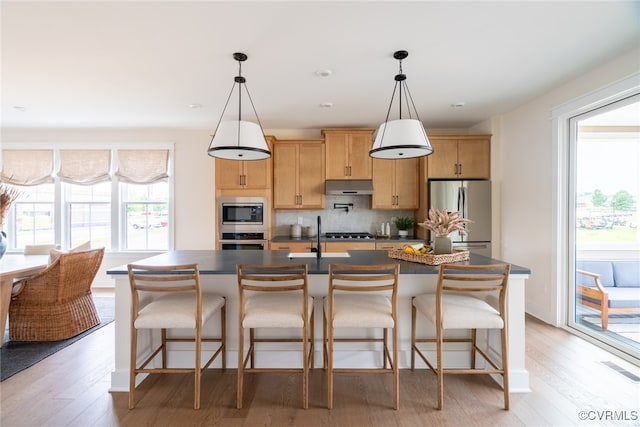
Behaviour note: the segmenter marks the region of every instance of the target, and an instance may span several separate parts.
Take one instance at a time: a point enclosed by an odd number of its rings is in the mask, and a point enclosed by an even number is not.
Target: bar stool
[[[156,266],[129,264],[128,269],[132,300],[131,311],[131,343],[130,366],[129,409],[135,408],[135,380],[137,374],[166,373],[194,373],[194,409],[200,409],[200,390],[202,370],[207,369],[217,356],[221,356],[222,369],[226,369],[226,309],[225,298],[218,295],[202,292],[198,264]],[[168,342],[194,342],[195,363],[193,368],[167,368],[167,346]],[[137,366],[138,329],[161,329],[161,343],[144,362]],[[203,327],[218,311],[220,315],[220,335],[216,337],[203,337]],[[202,342],[220,342],[213,354],[202,367]],[[167,336],[167,329],[192,329],[196,332],[194,338],[172,338]],[[147,368],[147,365],[161,353],[162,368]]]
[[[237,408],[241,409],[243,405],[244,373],[302,372],[303,408],[308,408],[308,398],[309,370],[313,365],[314,322],[313,297],[308,295],[308,266],[304,264],[272,266],[237,264],[237,273],[239,300],[238,366],[237,375]],[[274,367],[255,367],[256,343],[279,343],[301,342],[302,346],[302,368]],[[255,330],[260,328],[280,328],[301,329],[301,338],[280,338],[256,337]],[[245,329],[249,329],[249,348],[245,358],[244,349]]]
[[[329,264],[329,284],[328,295],[324,300],[323,311],[324,353],[324,366],[327,370],[328,385],[327,389],[329,410],[333,407],[333,398],[334,372],[380,373],[393,375],[393,391],[394,409],[398,409],[399,403],[398,338],[398,300],[397,302],[399,263],[380,265],[357,265]],[[382,343],[382,368],[334,368],[334,342],[367,342]],[[382,329],[382,337],[374,338],[334,338],[335,329],[352,328]],[[388,351],[388,329],[392,330],[393,352]]]
[[[442,409],[444,389],[443,374],[498,374],[502,376],[504,395],[504,408],[509,410],[509,392],[507,346],[506,296],[510,264],[500,264],[477,266],[450,264],[440,264],[438,280],[436,292],[419,295],[412,298],[411,369],[415,367],[416,352],[437,376],[438,398],[437,409]],[[443,347],[445,342],[470,342],[470,368],[443,368]],[[500,368],[477,344],[477,329],[499,329],[501,344],[501,364]],[[436,326],[436,338],[416,338],[417,311]],[[435,369],[417,345],[421,342],[436,342],[437,358]],[[467,329],[471,331],[469,338],[444,338],[444,330]],[[476,369],[476,357],[478,353],[488,365]]]

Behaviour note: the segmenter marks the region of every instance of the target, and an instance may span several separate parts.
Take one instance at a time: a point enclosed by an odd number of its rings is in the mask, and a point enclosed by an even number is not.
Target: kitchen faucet
[[[321,218],[319,214],[317,217],[317,260],[321,259]]]

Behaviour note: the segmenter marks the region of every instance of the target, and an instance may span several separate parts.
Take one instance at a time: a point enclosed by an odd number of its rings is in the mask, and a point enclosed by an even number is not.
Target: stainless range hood
[[[373,189],[372,180],[325,180],[325,191],[326,195],[372,195]]]

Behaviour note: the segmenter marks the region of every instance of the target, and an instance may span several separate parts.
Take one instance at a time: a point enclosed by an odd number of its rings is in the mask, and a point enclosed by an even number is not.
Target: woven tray
[[[454,253],[437,255],[433,254],[422,254],[408,253],[401,249],[395,249],[388,251],[389,258],[399,259],[407,261],[431,265],[437,265],[445,263],[464,261],[469,259],[469,250],[454,250]]]

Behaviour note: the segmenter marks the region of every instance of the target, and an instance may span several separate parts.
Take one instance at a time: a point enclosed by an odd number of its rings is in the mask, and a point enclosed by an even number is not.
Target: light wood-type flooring
[[[209,370],[204,374],[202,384],[202,409],[193,411],[193,377],[186,375],[166,375],[149,378],[139,387],[137,408],[127,409],[127,393],[108,393],[113,363],[114,324],[107,326],[0,384],[1,402],[0,426],[4,427],[27,426],[367,426],[594,426],[602,425],[623,426],[640,425],[640,386],[601,362],[612,361],[639,374],[637,368],[571,334],[527,316],[526,325],[526,365],[530,373],[532,393],[511,393],[511,411],[502,410],[502,394],[497,385],[483,376],[445,376],[444,410],[435,410],[435,376],[428,370],[401,370],[400,410],[391,409],[391,376],[336,374],[334,410],[326,409],[325,375],[322,369],[313,369],[310,381],[310,408],[301,410],[300,374],[272,374],[248,375],[246,379],[244,410],[235,409],[236,370]]]

